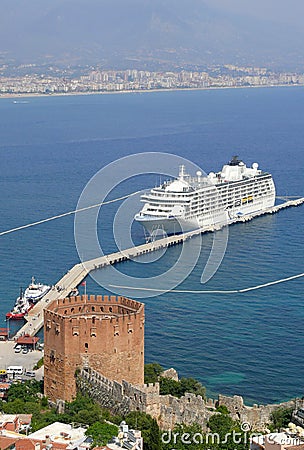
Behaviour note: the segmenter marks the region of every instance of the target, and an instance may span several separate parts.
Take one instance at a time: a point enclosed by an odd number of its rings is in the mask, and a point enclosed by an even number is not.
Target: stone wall
[[[124,381],[121,383],[110,380],[94,370],[87,368],[79,371],[76,378],[77,389],[83,394],[87,394],[103,407],[108,409],[114,414],[125,415],[131,411],[136,411],[147,412],[147,405],[158,404],[159,396],[159,384],[140,385],[136,386]]]
[[[160,427],[166,430],[173,429],[175,425],[183,423],[189,425],[196,423],[200,424],[203,430],[207,432],[207,423],[211,416],[218,413],[215,409],[221,405],[225,405],[231,414],[232,419],[248,424],[254,430],[264,431],[270,421],[271,413],[280,407],[293,408],[304,406],[304,401],[298,399],[283,403],[270,405],[253,405],[252,407],[244,405],[243,398],[239,396],[232,397],[220,395],[217,400],[205,400],[200,396],[188,393],[179,399],[170,395],[159,395],[159,383],[144,385],[133,385],[125,381],[121,383],[111,381],[92,369],[88,368],[80,371],[77,377],[77,387],[84,394],[88,394],[102,406],[108,408],[114,414],[124,415],[131,411],[140,411],[149,414],[156,419]]]
[[[45,348],[44,359],[45,395],[55,403],[59,400],[71,401],[76,395],[75,372],[77,368],[90,367],[112,380],[120,382],[126,380],[133,384],[141,384],[144,380],[144,304],[123,297],[109,296],[81,296],[54,301],[44,312],[44,330]]]
[[[280,408],[290,408],[295,409],[301,407],[303,407],[304,403],[303,399],[294,399],[287,402],[283,402],[279,404],[275,404],[261,405],[254,404],[253,407],[244,405],[243,398],[240,396],[236,396],[230,397],[222,395],[219,395],[218,401],[218,405],[225,405],[228,409],[231,415],[234,420],[238,420],[242,423],[246,423],[250,424],[251,428],[256,429],[260,429],[264,430],[267,426],[270,421],[270,417],[272,413],[276,410]]]

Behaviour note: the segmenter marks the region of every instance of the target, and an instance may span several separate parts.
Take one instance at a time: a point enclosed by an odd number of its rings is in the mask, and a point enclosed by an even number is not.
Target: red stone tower
[[[75,372],[77,368],[90,367],[108,378],[119,382],[125,380],[133,384],[143,384],[144,380],[144,304],[124,297],[108,296],[78,296],[55,301],[44,310],[44,338],[45,342],[44,357],[44,375],[45,395],[54,402],[59,399],[70,401],[76,396]]]

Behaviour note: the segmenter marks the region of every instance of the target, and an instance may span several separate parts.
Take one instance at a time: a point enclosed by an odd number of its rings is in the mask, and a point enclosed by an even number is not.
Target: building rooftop
[[[13,422],[17,419],[17,415],[15,414],[0,414],[0,427],[5,423],[9,422]]]
[[[13,445],[17,442],[19,438],[17,437],[11,437],[0,435],[0,449],[2,450],[11,449]]]
[[[278,432],[270,433],[265,435],[253,436],[250,448],[255,449],[261,448],[262,449],[269,450],[273,448],[284,450],[285,449],[300,450],[304,450],[304,440],[299,435],[291,434],[285,431]]]
[[[72,443],[76,446],[83,442],[86,438],[85,433],[87,429],[80,427],[73,429],[71,425],[58,422],[53,423],[35,432],[30,434],[28,437],[35,440],[44,441],[48,440],[52,443],[61,444],[68,444]]]
[[[25,345],[34,345],[41,339],[38,337],[31,336],[27,335],[25,335],[20,337],[16,340],[16,344]]]

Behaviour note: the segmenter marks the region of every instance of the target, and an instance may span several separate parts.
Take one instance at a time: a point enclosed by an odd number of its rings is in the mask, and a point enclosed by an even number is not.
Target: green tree
[[[91,425],[95,423],[100,420],[102,415],[101,412],[101,408],[96,404],[92,404],[89,408],[78,411],[76,415],[74,417],[74,421],[84,424]]]
[[[154,383],[159,381],[159,378],[160,374],[164,371],[163,367],[160,364],[156,363],[148,363],[150,364],[145,364],[144,369],[144,382],[147,383]]]
[[[216,410],[216,411],[221,413],[224,414],[229,414],[229,411],[226,405],[221,405],[217,407]]]
[[[43,393],[43,383],[35,380],[31,380],[21,383],[16,383],[11,385],[8,392],[8,402],[11,402],[17,399],[22,400],[25,402],[35,400],[38,398],[37,395]]]
[[[160,393],[163,395],[170,394],[174,396],[179,397],[183,396],[186,392],[189,393],[193,393],[196,395],[201,395],[204,399],[206,391],[202,384],[196,380],[192,378],[183,378],[179,381],[174,380],[163,377],[160,377]]]
[[[270,425],[272,425],[274,429],[278,429],[282,428],[287,427],[289,422],[291,421],[291,417],[293,409],[294,408],[286,408],[280,407],[274,411],[273,412],[270,417],[272,424]]]
[[[225,436],[228,433],[232,431],[234,424],[234,422],[230,416],[225,414],[214,414],[209,420],[208,425],[212,433],[217,433],[221,436]]]
[[[75,400],[66,404],[65,413],[59,418],[67,422],[74,422],[91,425],[98,421],[102,418],[102,411],[101,407],[88,396],[84,396],[78,393]]]
[[[160,450],[162,447],[160,430],[157,423],[155,419],[152,419],[152,420],[147,441],[145,444],[145,448],[147,448],[150,450]]]
[[[196,395],[201,395],[204,399],[206,395],[206,390],[205,388],[200,382],[193,378],[181,378],[180,382],[182,394],[183,396],[186,392],[193,393]]]
[[[58,415],[55,410],[56,409],[51,409],[48,411],[40,412],[37,414],[33,414],[31,425],[33,433],[34,432],[54,422],[58,421]],[[60,422],[64,422],[61,417],[60,415]]]
[[[180,397],[181,397],[183,393],[181,388],[181,384],[180,382],[173,379],[162,377],[160,377],[160,393],[161,395],[165,395],[169,394],[173,396]]]
[[[194,393],[196,395],[201,395],[204,399],[206,395],[206,390],[201,383],[193,378],[187,378],[183,377],[178,381],[168,378],[160,376],[164,370],[160,364],[156,363],[150,363],[145,365],[145,383],[151,383],[160,382],[160,394],[165,395],[169,394],[174,396],[179,397],[183,396],[186,392],[190,393]]]
[[[44,364],[44,359],[43,357],[41,358],[40,359],[34,366],[33,369],[36,370],[43,366]]]
[[[88,428],[86,434],[87,436],[91,436],[93,439],[93,447],[98,446],[103,446],[107,444],[110,439],[114,436],[117,436],[118,428],[116,425],[112,425],[105,422],[95,422]]]
[[[212,450],[224,449],[227,450],[248,450],[248,438],[241,428],[240,424],[232,419],[228,414],[224,413],[214,414],[209,420],[208,425],[213,436],[217,436],[214,440],[214,444],[208,447]]]
[[[160,431],[158,426],[156,420],[146,413],[142,413],[138,411],[134,411],[130,413],[124,418],[126,422],[130,428],[137,429],[141,430],[144,443],[145,450],[161,450],[161,440]]]

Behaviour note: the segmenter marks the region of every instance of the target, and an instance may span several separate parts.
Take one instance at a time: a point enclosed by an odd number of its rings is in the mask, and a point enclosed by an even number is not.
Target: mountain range
[[[2,0],[0,22],[0,54],[2,61],[15,60],[24,64],[36,62],[53,62],[65,64],[99,64],[107,68],[119,66],[125,68],[131,66],[148,67],[159,64],[173,67],[199,66],[218,64],[252,65],[297,70],[304,68],[303,45],[304,31],[299,18],[303,8],[299,0],[293,16],[290,10],[292,0],[288,3],[278,0],[255,1],[254,6],[247,0],[67,0]],[[273,8],[266,8],[267,1]]]

